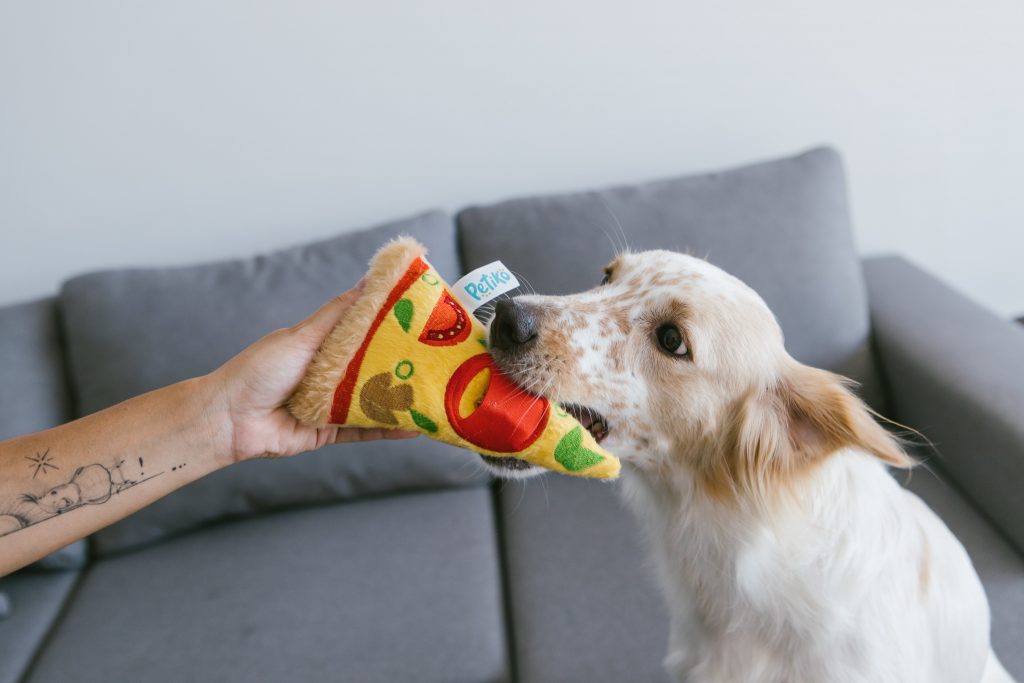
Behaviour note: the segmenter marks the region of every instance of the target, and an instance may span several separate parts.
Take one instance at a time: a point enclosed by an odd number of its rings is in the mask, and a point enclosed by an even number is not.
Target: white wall
[[[1004,314],[1024,312],[1024,7],[1022,0],[867,0],[851,1],[741,0],[600,3],[590,0],[305,2],[78,0],[0,1],[0,303],[49,293],[69,274],[107,266],[176,263],[247,254],[436,206],[451,208],[526,193],[583,188],[697,171],[793,152],[824,142],[846,154],[859,244],[864,252],[903,251]]]

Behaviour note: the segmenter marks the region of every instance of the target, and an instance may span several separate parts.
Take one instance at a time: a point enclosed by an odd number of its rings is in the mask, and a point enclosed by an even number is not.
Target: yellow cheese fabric
[[[597,443],[589,432],[559,406],[517,388],[496,369],[487,350],[485,330],[479,321],[456,301],[442,277],[421,257],[415,258],[391,291],[345,371],[334,395],[330,424],[417,430],[438,440],[492,456],[513,456],[551,470],[574,475],[606,479],[618,477],[620,462]]]

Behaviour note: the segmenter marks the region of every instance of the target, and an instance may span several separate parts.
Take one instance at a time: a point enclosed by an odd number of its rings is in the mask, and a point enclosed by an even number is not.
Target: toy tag
[[[495,261],[472,271],[457,281],[452,286],[452,291],[459,302],[472,312],[484,304],[507,292],[519,287],[519,283],[516,277],[499,261]]]

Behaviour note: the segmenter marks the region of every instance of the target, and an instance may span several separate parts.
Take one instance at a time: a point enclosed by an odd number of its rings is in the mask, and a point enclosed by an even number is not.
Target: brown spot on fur
[[[629,334],[629,333],[632,328],[629,313],[625,311],[619,311],[614,314],[613,321],[619,333],[624,336]]]
[[[642,277],[635,275],[626,279],[622,283],[626,288],[634,292],[644,290],[645,288],[645,283]]]
[[[614,413],[619,413],[623,412],[625,406],[623,402],[619,401],[611,401],[608,405],[609,412]]]
[[[611,362],[613,370],[617,372],[623,372],[625,369],[625,348],[626,344],[624,339],[615,339],[610,345],[608,351],[608,357]]]
[[[919,527],[922,538],[922,554],[919,563],[918,571],[919,583],[919,595],[923,603],[928,595],[931,583],[933,555],[930,541],[927,534],[923,528]]]
[[[585,316],[576,312],[571,312],[566,315],[558,316],[557,325],[562,329],[569,332],[577,331],[586,326],[587,320]]]

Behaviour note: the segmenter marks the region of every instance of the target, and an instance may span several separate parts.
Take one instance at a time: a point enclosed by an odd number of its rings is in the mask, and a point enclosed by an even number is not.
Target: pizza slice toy
[[[361,294],[322,345],[289,405],[294,417],[306,424],[417,430],[435,439],[494,457],[514,457],[554,471],[588,477],[610,479],[619,476],[619,460],[599,446],[589,431],[559,406],[518,387],[496,367],[487,349],[486,334],[482,324],[458,302],[445,282],[425,259],[426,248],[411,238],[403,237],[386,244],[372,259]]]

